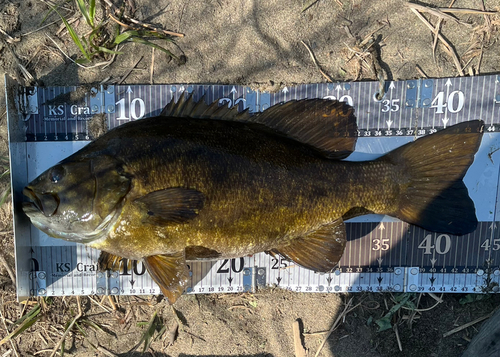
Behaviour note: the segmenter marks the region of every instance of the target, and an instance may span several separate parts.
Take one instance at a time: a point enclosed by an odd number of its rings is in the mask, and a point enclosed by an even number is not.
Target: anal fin
[[[289,245],[272,250],[272,252],[277,253],[293,261],[297,264],[305,268],[318,272],[327,272],[333,269],[338,263],[343,255],[346,243],[346,235],[344,221],[340,218],[331,223],[325,225],[305,236],[297,239]]]
[[[109,270],[114,271],[118,271],[123,261],[123,258],[112,254],[107,252],[102,251],[99,257],[98,262],[98,267],[99,271],[104,271]],[[127,260],[127,268],[129,271],[132,267],[133,260]]]
[[[184,291],[185,286],[188,280],[188,271],[184,252],[180,252],[172,255],[156,255],[147,257],[144,259],[144,263],[151,277],[159,286],[162,292],[172,305],[181,296]]]

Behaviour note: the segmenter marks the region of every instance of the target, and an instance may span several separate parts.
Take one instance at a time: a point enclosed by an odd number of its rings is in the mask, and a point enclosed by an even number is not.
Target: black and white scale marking
[[[375,100],[378,82],[368,82],[302,85],[283,89],[276,93],[258,92],[242,86],[198,85],[113,86],[89,88],[73,87],[20,88],[17,99],[23,131],[13,151],[22,152],[22,145],[27,145],[24,161],[13,165],[11,174],[16,175],[16,167],[29,165],[29,153],[38,150],[49,150],[55,142],[70,142],[75,151],[92,138],[89,123],[95,115],[104,115],[109,128],[131,120],[158,115],[166,104],[186,91],[210,103],[216,100],[222,105],[238,105],[240,110],[246,108],[253,112],[262,111],[273,105],[290,100],[306,98],[330,98],[347,102],[355,108],[360,138],[367,138],[372,146],[382,140],[397,141],[386,137],[400,137],[407,142],[413,137],[430,134],[459,122],[482,118],[486,123],[485,131],[495,145],[500,131],[500,76],[491,76],[387,82],[385,97],[380,101]],[[375,216],[348,222],[346,226],[349,241],[338,269],[328,274],[317,274],[287,261],[277,259],[262,253],[254,256],[215,262],[190,262],[191,275],[187,293],[233,292],[246,291],[262,285],[275,285],[294,291],[317,292],[375,291],[458,292],[498,292],[500,280],[500,223],[498,217],[497,192],[500,167],[494,161],[496,147],[492,146],[486,155],[491,162],[481,175],[477,174],[470,180],[484,186],[475,199],[480,223],[476,231],[461,237],[430,232],[397,220]],[[18,295],[160,294],[158,286],[152,281],[141,262],[108,276],[97,272],[98,251],[79,245],[60,246],[60,241],[36,237],[40,232],[32,227],[29,234],[16,234],[16,253],[18,276],[29,277],[19,282]],[[20,197],[20,186],[13,189],[15,199]],[[18,181],[28,183],[28,177],[21,177]]]

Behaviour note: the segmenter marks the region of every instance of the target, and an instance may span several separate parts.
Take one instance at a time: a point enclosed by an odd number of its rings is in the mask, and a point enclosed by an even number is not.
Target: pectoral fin
[[[184,252],[180,252],[172,255],[158,255],[146,257],[144,260],[145,265],[151,277],[159,286],[162,292],[172,305],[182,294],[188,279],[188,271]]]
[[[323,226],[317,230],[303,237],[297,239],[289,245],[272,250],[293,261],[299,265],[317,272],[327,272],[333,269],[338,263],[343,255],[346,242],[346,237],[345,226],[341,218],[331,223]]]
[[[204,200],[204,195],[200,192],[196,190],[177,187],[152,192],[140,198],[135,200],[147,214],[149,220],[158,223],[168,224],[177,223],[183,223],[196,217],[203,206]]]

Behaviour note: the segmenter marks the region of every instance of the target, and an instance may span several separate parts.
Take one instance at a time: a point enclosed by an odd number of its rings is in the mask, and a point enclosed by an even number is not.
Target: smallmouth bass
[[[357,128],[353,108],[342,102],[318,99],[291,101],[254,115],[188,98],[182,96],[176,104],[173,100],[158,117],[143,119],[122,125],[110,131],[43,173],[24,188],[24,194],[32,201],[23,203],[23,209],[36,227],[50,236],[84,244],[102,250],[99,260],[100,269],[118,269],[121,259],[142,260],[151,276],[172,304],[181,295],[188,278],[186,260],[233,258],[265,251],[281,255],[304,267],[320,272],[327,272],[334,268],[343,255],[346,242],[344,220],[361,214],[374,213],[389,215],[432,231],[461,235],[473,231],[477,224],[474,205],[462,180],[481,142],[483,122],[477,120],[458,124],[405,145],[373,161],[359,162],[342,161],[355,149]]]

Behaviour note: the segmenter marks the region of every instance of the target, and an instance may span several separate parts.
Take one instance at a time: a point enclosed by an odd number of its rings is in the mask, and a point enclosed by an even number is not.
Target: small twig
[[[296,357],[306,357],[306,351],[302,344],[300,327],[299,322],[297,319],[292,325],[293,335],[294,344],[295,354]]]
[[[472,9],[460,8],[437,8],[441,11],[447,13],[457,13],[464,14],[493,15],[497,14],[497,12],[495,11],[489,11]]]
[[[155,84],[153,82],[154,66],[155,54],[155,49],[153,46],[152,51],[151,61],[150,72],[150,85],[151,85]]]
[[[76,322],[77,320],[83,316],[83,313],[81,309],[80,296],[76,296],[78,307],[78,313],[74,318],[62,336],[58,343],[54,348],[50,356],[51,357],[55,356],[55,355],[58,351],[60,347]]]
[[[428,77],[426,74],[417,63],[415,66],[420,75],[425,78],[429,78]]]
[[[308,3],[309,4],[304,5],[301,12],[305,12],[307,10],[319,1],[320,0],[313,0]]]
[[[312,51],[308,45],[303,41],[300,42],[305,46],[309,53],[313,61],[313,62],[317,68],[324,77],[331,82],[334,82],[334,80],[327,74],[322,70],[315,57]]]
[[[483,54],[483,49],[484,45],[485,44],[481,43],[481,49],[478,61],[477,69],[477,73],[479,76],[480,72],[480,68],[482,60]]]
[[[493,312],[491,312],[491,313],[487,315],[474,320],[470,322],[460,326],[447,332],[443,334],[443,338],[446,337],[447,337],[460,331],[474,325],[475,324],[480,322],[489,318],[493,315]]]
[[[12,43],[19,42],[22,40],[19,37],[15,38],[12,37],[2,29],[0,27],[0,33],[1,33],[6,37],[6,41],[9,43]]]
[[[168,330],[168,335],[167,333],[168,339],[168,346],[169,346],[173,345],[176,339],[178,332],[178,330],[179,326],[177,322]]]
[[[439,33],[437,35],[438,37],[443,43],[448,50],[450,55],[452,56],[453,60],[458,71],[460,75],[460,76],[464,76],[464,73],[457,55],[456,54],[453,48],[445,38]],[[434,31],[434,29],[430,23],[415,9],[410,9],[415,13],[420,20],[432,31]]]
[[[118,309],[116,304],[114,300],[114,296],[110,295],[108,295],[108,300],[110,304],[114,311],[117,311]]]
[[[328,331],[320,331],[322,332],[308,333],[301,333],[305,336],[312,336],[323,335],[328,333]]]
[[[8,273],[11,279],[14,286],[16,286],[16,277],[14,273],[10,267],[8,263],[3,255],[3,254],[0,250],[0,261],[4,266]]]
[[[476,55],[469,59],[469,60],[463,67],[464,71],[466,70],[469,65],[474,59],[474,58],[478,56]],[[469,73],[472,77],[474,74],[470,74],[472,69],[473,72],[473,70],[472,65],[469,69]]]
[[[187,331],[185,331],[185,333],[191,336],[204,342],[206,342],[206,340],[189,332]]]
[[[130,74],[140,62],[143,58],[145,56],[141,56],[139,59],[127,72],[117,83],[118,85],[122,83]]]

